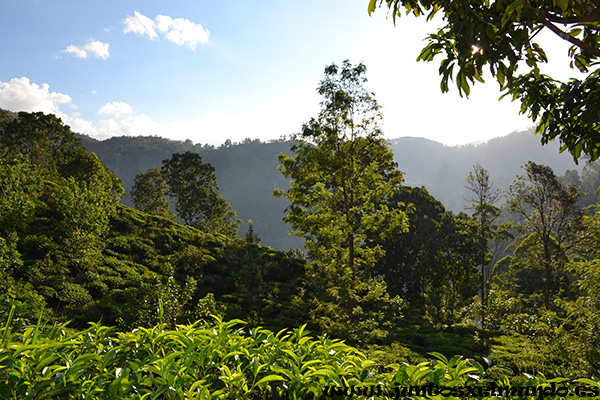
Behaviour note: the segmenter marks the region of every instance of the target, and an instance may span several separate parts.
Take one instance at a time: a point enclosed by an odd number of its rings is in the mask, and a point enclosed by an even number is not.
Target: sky
[[[439,61],[428,63],[415,61],[427,35],[435,31],[435,21],[404,17],[394,25],[384,8],[369,16],[367,10],[368,0],[210,0],[114,0],[92,1],[70,0],[0,0],[0,108],[16,111],[41,111],[57,115],[75,131],[100,139],[116,136],[154,135],[204,144],[219,145],[228,140],[238,142],[247,138],[269,140],[299,132],[302,125],[318,114],[320,98],[316,91],[326,66],[348,60],[355,64],[361,62],[367,66],[368,88],[383,107],[385,137],[391,139],[406,136],[424,137],[450,146],[484,141],[529,128],[534,124],[526,116],[519,116],[519,105],[507,99],[500,101],[498,84],[489,76],[485,84],[475,85],[468,99],[460,97],[456,89],[442,95],[437,69]],[[567,46],[548,34],[549,73],[564,79],[574,74],[568,67]]]

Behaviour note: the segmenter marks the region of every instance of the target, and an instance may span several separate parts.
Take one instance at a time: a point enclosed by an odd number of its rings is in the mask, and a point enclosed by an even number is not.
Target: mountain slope
[[[463,211],[466,202],[463,198],[471,196],[464,188],[465,181],[474,164],[478,163],[488,170],[495,185],[503,190],[507,189],[518,174],[522,174],[521,166],[529,160],[552,167],[557,175],[563,175],[566,170],[575,169],[581,172],[581,166],[576,165],[568,153],[559,154],[559,144],[555,142],[543,147],[532,131],[513,133],[507,136],[493,139],[483,144],[448,147],[440,143],[421,138],[407,137],[392,140],[391,145],[400,169],[405,173],[405,183],[410,186],[426,186],[428,190],[450,210],[456,212]]]
[[[303,246],[301,240],[287,234],[289,227],[280,222],[288,204],[285,199],[273,198],[273,188],[287,188],[288,182],[277,169],[277,154],[288,151],[293,142],[287,141],[263,142],[246,140],[244,143],[218,147],[195,145],[190,141],[181,142],[155,137],[117,137],[101,141],[82,136],[82,143],[90,152],[94,152],[122,181],[128,194],[136,174],[160,165],[175,152],[195,151],[215,167],[221,193],[237,212],[239,217],[245,222],[240,229],[240,237],[247,228],[247,220],[253,219],[255,233],[262,238],[262,243],[278,249],[286,249]],[[569,154],[559,154],[557,142],[542,147],[538,139],[530,130],[491,140],[485,144],[450,147],[434,141],[413,137],[404,137],[391,140],[390,144],[400,169],[405,173],[406,184],[410,186],[424,186],[452,212],[464,211],[466,192],[464,186],[466,178],[475,163],[479,163],[488,169],[495,184],[504,191],[521,171],[520,167],[530,160],[534,162],[551,166],[559,176],[569,169],[582,169],[575,165]],[[127,195],[123,202],[131,205]]]

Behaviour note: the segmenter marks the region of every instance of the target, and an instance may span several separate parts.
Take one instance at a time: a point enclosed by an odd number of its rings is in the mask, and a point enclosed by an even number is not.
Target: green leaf
[[[588,378],[579,378],[574,380],[574,382],[580,383],[584,383],[588,384],[592,386],[600,386],[600,382],[598,382]]]
[[[438,352],[430,352],[426,353],[441,361],[446,365],[448,364],[448,359],[442,354]]]
[[[563,13],[567,10],[569,1],[567,0],[554,0],[554,4],[560,8]]]
[[[286,379],[278,375],[271,374],[273,375],[268,375],[264,377],[255,383],[253,386],[258,386],[262,384],[263,383],[278,381],[286,381]]]
[[[368,12],[370,16],[376,9],[377,4],[377,0],[370,0],[368,7]]]

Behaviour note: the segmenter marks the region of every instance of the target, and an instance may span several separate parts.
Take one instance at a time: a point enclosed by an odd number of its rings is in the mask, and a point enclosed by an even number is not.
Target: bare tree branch
[[[572,36],[562,30],[552,23],[547,17],[547,12],[539,15],[539,22],[541,23],[563,39],[579,47],[586,52],[600,58],[600,49],[595,48]]]
[[[545,12],[545,17],[549,20],[556,23],[569,24],[579,24],[595,22],[600,22],[600,12],[596,11],[590,14],[578,16],[562,17],[549,12]]]

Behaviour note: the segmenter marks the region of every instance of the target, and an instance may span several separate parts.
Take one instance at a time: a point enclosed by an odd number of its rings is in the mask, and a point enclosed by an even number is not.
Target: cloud
[[[79,113],[73,113],[69,115],[62,115],[61,118],[65,124],[69,125],[72,131],[75,132],[88,135],[94,137],[100,136],[100,133],[97,127],[90,121],[86,120],[81,117]]]
[[[123,32],[126,33],[134,33],[140,36],[147,36],[150,40],[154,40],[158,38],[158,35],[155,29],[155,22],[151,19],[147,17],[136,11],[135,10],[134,16],[128,16],[124,21],[125,26]]]
[[[50,92],[49,85],[45,83],[40,86],[30,82],[29,78],[23,77],[21,78],[14,78],[8,82],[0,82],[0,108],[7,109],[13,111],[25,111],[29,112],[40,111],[46,113],[60,114],[60,104],[69,104],[72,100],[70,96],[60,93]]]
[[[170,17],[162,15],[157,15],[156,20],[157,26],[160,32],[163,33],[166,39],[178,45],[187,45],[194,50],[198,43],[207,44],[210,35],[209,31],[204,29],[201,24],[196,24],[187,19],[180,18],[174,19]]]
[[[144,36],[151,40],[156,40],[159,36],[159,32],[163,38],[181,46],[186,45],[193,49],[200,43],[204,44],[208,43],[210,32],[203,28],[201,24],[197,24],[187,19],[181,18],[173,18],[163,15],[159,15],[153,20],[143,15],[136,11],[133,16],[128,16],[124,21],[124,33],[134,33],[140,36]]]
[[[132,107],[128,104],[123,102],[116,102],[108,103],[101,107],[97,113],[99,115],[109,115],[118,116],[122,115],[131,114],[133,111]]]
[[[159,124],[154,121],[148,116],[145,114],[139,114],[126,117],[119,120],[112,118],[100,121],[99,133],[95,135],[98,139],[102,139],[115,136],[144,136],[161,135],[163,132]]]
[[[12,111],[41,112],[54,114],[66,124],[70,126],[72,131],[79,133],[86,134],[99,139],[104,139],[114,136],[129,136],[166,135],[160,125],[145,114],[127,115],[134,113],[132,108],[128,103],[114,101],[104,104],[96,114],[103,115],[109,115],[114,117],[96,122],[85,119],[77,111],[69,114],[61,112],[60,105],[67,104],[73,106],[71,97],[65,94],[50,91],[49,85],[45,83],[41,85],[30,82],[29,78],[23,77],[15,78],[8,82],[0,82],[0,108]]]
[[[94,57],[99,58],[105,60],[109,57],[109,44],[105,43],[95,40],[90,40],[87,44],[79,46],[71,45],[61,52],[69,54],[77,58],[84,58]]]

